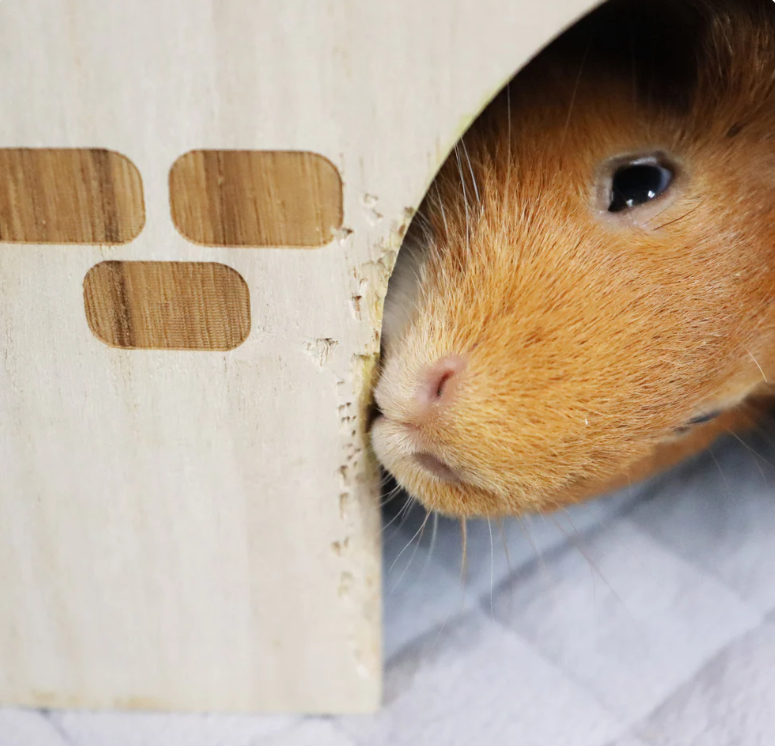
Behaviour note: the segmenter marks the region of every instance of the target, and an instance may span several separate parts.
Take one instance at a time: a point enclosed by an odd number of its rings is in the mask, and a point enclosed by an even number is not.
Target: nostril
[[[438,381],[436,385],[436,398],[441,399],[443,395],[445,386],[450,379],[454,375],[453,372],[448,370],[449,371],[445,371]]]
[[[423,409],[448,402],[451,398],[456,379],[465,367],[465,361],[457,356],[448,356],[439,360],[426,370],[422,382],[417,391],[417,401]]]

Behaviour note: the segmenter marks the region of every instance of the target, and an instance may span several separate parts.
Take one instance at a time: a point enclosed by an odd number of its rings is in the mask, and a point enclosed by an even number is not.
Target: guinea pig
[[[771,0],[611,0],[552,43],[523,69],[475,122],[440,169],[406,236],[385,300],[381,362],[374,392],[377,413],[371,432],[373,450],[382,465],[406,491],[430,509],[452,516],[500,516],[552,510],[643,478],[709,446],[720,434],[751,426],[770,395],[775,366],[775,5]]]

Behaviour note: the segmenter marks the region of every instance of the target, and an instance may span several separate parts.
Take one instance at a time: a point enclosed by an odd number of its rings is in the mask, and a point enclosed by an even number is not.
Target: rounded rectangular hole
[[[125,349],[228,351],[237,347],[248,337],[251,325],[249,289],[241,275],[231,267],[215,263],[136,261],[107,261],[94,266],[87,274],[84,281],[84,299],[86,316],[89,326],[96,337],[109,346]]]
[[[0,148],[0,242],[46,244],[124,244],[137,237],[145,224],[145,211],[141,176],[133,163],[121,154],[104,149]]]
[[[338,170],[328,159],[314,153],[294,151],[198,150],[183,154],[173,165],[169,175],[170,203],[173,223],[185,238],[197,244],[228,247],[319,247],[329,243],[343,223],[342,183]]]

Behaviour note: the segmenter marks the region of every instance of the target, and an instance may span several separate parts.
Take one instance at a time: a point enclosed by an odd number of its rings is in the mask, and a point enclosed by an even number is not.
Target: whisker
[[[549,576],[542,552],[540,550],[534,540],[530,532],[529,527],[526,521],[522,516],[518,516],[518,523],[523,533],[527,539],[536,557],[544,579],[547,580]]]
[[[567,115],[560,144],[560,150],[565,142],[570,125],[571,119],[580,85],[582,76],[586,62],[589,53],[595,36],[591,36],[580,63]]]
[[[752,353],[746,347],[746,351],[752,359],[758,368],[762,376],[765,383],[770,384],[761,366],[756,359]]]
[[[700,203],[693,208],[684,214],[678,217],[664,223],[653,229],[655,230],[659,230],[682,220],[689,216],[697,210],[700,206]]]
[[[736,433],[729,429],[726,432],[734,438],[749,451],[754,458],[754,461],[766,485],[767,479],[758,461],[759,457],[767,464],[772,467],[774,466],[771,462],[759,454],[751,447]]]
[[[499,531],[502,543],[504,554],[509,575],[513,574],[513,569],[510,560],[510,556],[508,548],[508,544],[506,540],[505,527],[505,522],[503,518],[500,518],[498,522],[499,526]]]
[[[464,202],[464,206],[466,225],[466,246],[467,252],[470,256],[470,226],[469,205],[467,195],[467,193],[458,146],[455,146],[455,153],[462,190]]]
[[[439,518],[439,514],[433,511],[433,522],[430,543],[423,567],[420,573],[420,577],[423,576],[431,560],[436,543],[438,531]]]
[[[464,590],[465,586],[467,567],[467,518],[460,518],[462,547],[461,570],[461,580]]]
[[[775,437],[773,437],[775,426],[774,422],[768,421],[766,422],[762,419],[755,424],[753,429],[757,433],[759,437],[763,439],[766,445],[771,447],[775,442]]]
[[[708,446],[708,451],[717,467],[726,488],[729,497],[732,497],[731,487],[724,473],[720,463],[718,460],[712,447]]]
[[[407,544],[395,558],[388,571],[391,572],[400,558],[406,550],[419,536],[420,540],[416,544],[411,556],[404,569],[390,592],[394,592],[400,583],[413,561],[417,551],[421,543],[421,536],[430,517],[431,513],[427,512],[426,516],[420,527]]]
[[[672,207],[672,203],[669,203],[653,215],[647,220],[645,222],[646,225],[648,225],[658,218],[666,211]],[[659,226],[662,227],[664,226]]]
[[[382,489],[394,479],[391,474],[385,471],[382,477],[379,482],[380,489]],[[396,490],[396,489],[400,489],[400,485],[396,485],[391,491],[392,492]]]
[[[602,581],[632,620],[636,628],[642,632],[642,628],[640,622],[632,612],[619,593],[607,579],[600,569],[585,550],[575,541],[575,537],[566,532],[563,528],[560,523],[555,520],[553,516],[549,516],[553,521],[557,527],[573,544],[587,563],[591,571]],[[593,588],[595,587],[593,582]]]
[[[449,238],[450,235],[445,208],[444,207],[444,201],[440,195],[440,189],[438,183],[435,183],[436,200],[435,201],[440,213],[444,227],[445,233],[445,238]]]
[[[465,572],[467,556],[467,532],[466,519],[461,517],[460,521],[462,545],[461,578],[461,611],[465,608],[466,599],[465,586]],[[433,649],[437,646],[440,638],[454,611],[451,607],[450,610],[439,629],[434,642]]]
[[[400,496],[403,491],[400,486],[397,486],[392,489],[380,504],[380,507],[384,507],[387,505],[399,496]]]
[[[382,528],[380,534],[384,533],[395,521],[402,517],[402,514],[406,513],[408,515],[412,508],[415,499],[411,497],[407,502],[391,520],[386,524]]]
[[[487,520],[490,540],[491,551],[490,574],[490,604],[491,616],[494,617],[494,546],[492,526],[489,516]]]
[[[508,572],[508,578],[511,579],[513,575],[513,570],[510,559],[510,555],[506,538],[505,529],[505,522],[503,518],[499,518],[499,530],[505,558]],[[507,619],[511,619],[511,613],[513,606],[513,599],[514,595],[513,590],[513,586],[510,582],[510,591],[505,613]]]
[[[667,595],[667,590],[658,577],[654,575],[650,567],[635,555],[634,560],[640,567],[648,577],[652,579],[659,588]],[[575,525],[568,509],[563,507],[564,516],[575,533],[578,540],[583,542],[584,536]],[[619,546],[626,551],[626,547],[616,535],[612,532],[607,532],[607,536],[609,540],[616,541]],[[604,529],[608,529],[612,522],[616,520],[616,516],[607,518],[600,527]],[[633,485],[630,482],[629,490],[631,493]]]
[[[507,201],[505,207],[508,215],[512,190],[511,186],[512,168],[512,129],[510,85],[506,88],[507,124],[507,140],[508,144],[507,161],[507,168],[506,181],[507,187],[504,191],[505,196]]]
[[[467,162],[468,168],[470,173],[475,194],[477,203],[481,203],[481,201],[477,183],[472,166],[470,158],[465,141],[463,138],[460,143],[463,149]]]

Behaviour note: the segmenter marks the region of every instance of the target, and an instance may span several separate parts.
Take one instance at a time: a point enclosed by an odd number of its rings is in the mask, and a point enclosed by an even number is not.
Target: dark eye
[[[636,162],[619,167],[613,174],[608,211],[612,213],[620,212],[637,207],[654,199],[664,193],[670,186],[674,177],[673,171],[667,167],[654,162]]]
[[[695,426],[700,425],[711,421],[723,413],[720,411],[712,411],[704,414],[696,416],[687,421],[683,426],[676,428],[676,432],[681,435],[688,433],[694,425]]]

